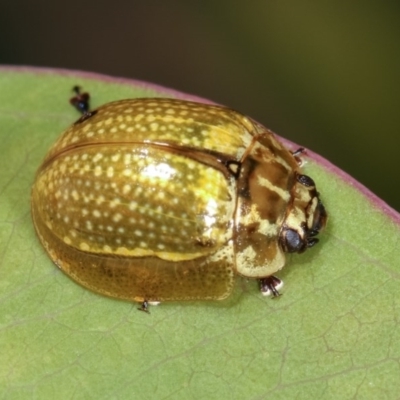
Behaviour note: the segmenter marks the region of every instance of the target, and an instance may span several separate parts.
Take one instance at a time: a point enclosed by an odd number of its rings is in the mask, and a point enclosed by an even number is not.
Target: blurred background
[[[0,63],[77,69],[148,81],[206,98],[229,106],[249,115],[279,134],[320,154],[356,178],[396,209],[400,211],[400,2],[396,0],[311,1],[286,0],[257,1],[224,0],[120,1],[69,0],[61,2],[46,0],[0,0]]]

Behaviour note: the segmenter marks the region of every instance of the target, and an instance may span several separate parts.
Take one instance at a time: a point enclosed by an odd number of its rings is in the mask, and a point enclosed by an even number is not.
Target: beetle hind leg
[[[144,300],[144,301],[140,303],[140,307],[136,308],[140,311],[146,312],[146,313],[150,314],[149,307],[149,302],[146,300]]]
[[[283,286],[283,282],[284,281],[272,275],[265,278],[263,278],[259,279],[260,289],[261,293],[265,296],[269,296],[272,294],[273,298],[278,297],[281,295],[279,291]]]
[[[160,302],[158,301],[150,301],[144,300],[140,303],[140,307],[136,308],[140,311],[143,311],[149,314],[150,314],[149,308],[150,304],[152,306],[156,306],[160,304]]]

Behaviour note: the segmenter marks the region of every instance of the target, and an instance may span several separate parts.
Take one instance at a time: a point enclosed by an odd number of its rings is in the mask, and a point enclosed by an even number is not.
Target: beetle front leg
[[[278,290],[282,288],[283,286],[283,281],[275,276],[271,275],[271,276],[264,278],[259,279],[261,293],[265,296],[269,296],[272,294],[274,298],[280,296],[280,294]]]

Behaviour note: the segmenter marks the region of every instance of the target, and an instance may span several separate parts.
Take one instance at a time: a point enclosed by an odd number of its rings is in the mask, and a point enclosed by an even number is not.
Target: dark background
[[[207,98],[232,107],[251,116],[281,135],[319,153],[355,177],[396,209],[400,210],[399,152],[400,100],[400,2],[368,0],[336,1],[277,0],[273,1],[205,0],[190,2],[186,0],[166,1],[98,1],[0,0],[0,64],[30,65],[84,70],[148,81]]]

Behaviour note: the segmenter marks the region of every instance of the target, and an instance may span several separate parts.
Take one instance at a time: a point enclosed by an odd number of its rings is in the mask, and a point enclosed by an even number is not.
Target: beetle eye
[[[298,182],[299,182],[303,185],[307,187],[310,187],[315,186],[313,179],[306,175],[298,175],[297,178]]]
[[[281,236],[281,243],[284,250],[285,251],[290,253],[297,252],[301,252],[305,249],[303,240],[302,239],[299,234],[295,230],[291,229],[284,229]]]

